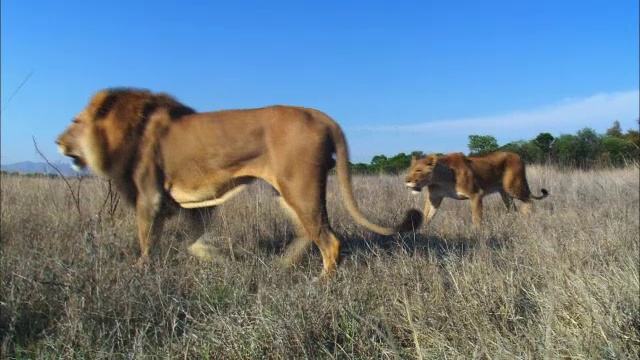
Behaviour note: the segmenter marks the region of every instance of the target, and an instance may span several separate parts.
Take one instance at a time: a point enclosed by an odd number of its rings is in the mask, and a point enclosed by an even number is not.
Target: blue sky
[[[624,129],[637,128],[639,100],[638,0],[546,1],[213,1],[61,1],[6,0],[1,2],[1,162],[38,161],[32,142],[32,135],[50,161],[65,160],[58,154],[53,141],[96,90],[114,86],[133,86],[168,92],[199,111],[287,104],[318,108],[333,117],[345,129],[353,161],[369,162],[372,156],[419,150],[427,152],[467,151],[468,134],[494,135],[500,144],[519,139],[529,140],[542,131],[558,135],[590,127],[602,133],[617,119]]]

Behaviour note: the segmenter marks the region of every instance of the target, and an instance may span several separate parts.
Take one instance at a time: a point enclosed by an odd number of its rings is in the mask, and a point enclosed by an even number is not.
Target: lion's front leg
[[[149,157],[146,162],[142,162],[139,167],[135,170],[134,177],[134,182],[137,190],[136,207],[138,234],[140,245],[140,257],[136,265],[141,265],[148,260],[155,246],[161,235],[165,219],[169,211],[163,211],[163,206],[167,206],[163,202],[163,197],[158,179],[158,170],[151,160],[152,156],[148,153]]]
[[[136,207],[138,234],[140,245],[140,257],[137,262],[138,267],[146,262],[147,262],[159,238],[160,238],[164,223],[165,217],[160,210],[161,203],[160,198],[160,194],[151,199],[141,195],[137,200]]]

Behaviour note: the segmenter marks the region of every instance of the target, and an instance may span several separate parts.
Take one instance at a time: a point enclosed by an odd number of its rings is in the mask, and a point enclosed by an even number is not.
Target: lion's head
[[[81,171],[87,167],[86,156],[84,150],[87,146],[81,144],[82,139],[87,139],[87,127],[81,120],[74,118],[71,125],[56,139],[56,143],[61,154],[70,157],[72,160],[72,166],[74,170]]]
[[[420,158],[414,155],[411,160],[411,165],[405,180],[405,185],[411,188],[415,192],[420,192],[422,188],[432,183],[434,173],[440,165],[437,161],[437,155],[431,154]]]
[[[88,167],[97,173],[108,178],[108,171],[104,168],[105,135],[102,128],[104,124],[103,119],[110,106],[112,106],[114,99],[108,91],[99,91],[91,100],[87,107],[85,108],[73,118],[72,122],[67,128],[56,140],[59,149],[62,154],[71,158],[74,170],[80,171]]]
[[[56,140],[59,149],[62,154],[71,158],[73,167],[77,171],[89,168],[98,175],[108,179],[121,176],[137,155],[139,140],[150,115],[159,107],[166,107],[180,115],[194,113],[194,110],[181,104],[166,94],[155,94],[147,90],[141,89],[118,88],[98,91],[91,99],[88,105],[73,118],[72,122],[67,128]]]

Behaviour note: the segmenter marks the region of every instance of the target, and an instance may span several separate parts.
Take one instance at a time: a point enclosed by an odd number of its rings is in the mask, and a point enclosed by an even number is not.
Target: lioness
[[[510,210],[515,208],[512,198],[518,199],[523,202],[521,213],[527,216],[532,198],[538,200],[547,197],[549,192],[545,189],[541,189],[542,195],[536,196],[532,194],[526,179],[525,166],[518,154],[507,152],[494,152],[484,156],[466,156],[461,153],[453,153],[442,156],[428,155],[421,158],[412,157],[411,165],[405,180],[405,184],[417,193],[426,186],[428,190],[424,211],[424,224],[434,217],[444,197],[462,200],[470,199],[471,203],[473,223],[477,228],[481,228],[482,216],[482,200],[484,196],[498,191],[506,207]]]
[[[419,226],[423,216],[416,209],[409,210],[403,223],[393,228],[381,227],[370,222],[361,214],[353,195],[348,168],[348,148],[342,130],[332,119],[320,111],[303,107],[277,106],[254,109],[198,113],[168,95],[140,89],[106,89],[96,93],[67,129],[56,140],[61,153],[72,158],[75,169],[88,167],[97,174],[114,182],[117,188],[129,202],[135,205],[141,253],[138,264],[146,262],[161,233],[164,219],[181,208],[186,212],[191,240],[200,239],[205,229],[198,208],[211,207],[223,203],[257,178],[263,179],[276,189],[298,228],[297,237],[286,252],[292,263],[296,261],[301,251],[309,248],[312,240],[321,251],[324,276],[334,275],[339,260],[340,244],[329,223],[326,206],[327,172],[337,164],[337,177],[346,207],[353,218],[364,227],[381,234],[410,230]],[[198,256],[207,257],[206,247],[199,240],[190,245],[190,251]]]

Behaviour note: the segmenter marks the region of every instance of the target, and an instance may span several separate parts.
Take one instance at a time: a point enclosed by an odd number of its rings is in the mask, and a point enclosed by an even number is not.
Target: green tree
[[[388,166],[388,170],[393,173],[398,173],[406,169],[410,166],[411,158],[412,155],[406,154],[403,152],[396,155],[389,159]]]
[[[524,162],[529,163],[535,163],[540,162],[543,157],[542,152],[534,143],[533,141],[518,140],[513,142],[508,143],[500,147],[499,150],[504,151],[512,152],[517,154],[521,157]]]
[[[499,147],[497,141],[494,136],[488,135],[469,135],[469,140],[468,147],[470,151],[470,154],[477,155],[483,155],[493,151],[497,151]]]
[[[623,137],[621,126],[619,121],[615,120],[612,126],[606,130],[605,135],[607,136],[621,138]]]
[[[527,163],[541,163],[549,156],[545,154],[542,149],[535,144],[534,141],[526,141],[521,144],[521,150],[520,154],[523,160]]]
[[[579,141],[576,135],[568,134],[563,134],[555,139],[552,145],[552,150],[551,150],[554,160],[563,165],[576,165],[577,157],[577,149]]]
[[[544,132],[539,134],[531,141],[532,145],[536,146],[540,151],[540,155],[536,162],[542,162],[546,160],[549,156],[551,152],[553,141],[556,139],[549,133]]]
[[[499,147],[499,151],[503,151],[516,153],[520,155],[522,151],[522,145],[523,141],[513,141]]]
[[[410,153],[411,157],[416,156],[418,158],[420,158],[424,156],[426,154],[422,151],[414,151]]]
[[[591,128],[584,128],[573,135],[562,135],[553,141],[552,151],[555,158],[561,164],[588,168],[596,164],[600,157],[602,148],[601,141],[602,136],[598,134]]]
[[[374,172],[383,173],[388,172],[388,162],[389,164],[388,158],[384,155],[377,155],[372,158],[371,164],[371,168]]]
[[[629,129],[623,136],[623,138],[630,141],[636,145],[636,147],[640,148],[640,131],[631,129]],[[639,119],[638,117],[637,122],[640,129],[640,118]]]
[[[361,163],[357,163],[352,165],[352,169],[354,173],[359,174],[370,174],[374,173],[370,164]]]
[[[583,166],[589,167],[597,161],[601,153],[602,148],[601,143],[602,136],[598,134],[591,128],[584,128],[576,133],[578,139],[577,160]]]
[[[604,157],[610,161],[612,165],[617,166],[625,165],[628,160],[637,158],[639,154],[639,149],[631,141],[621,138],[613,136],[604,136],[601,141],[602,149]]]

